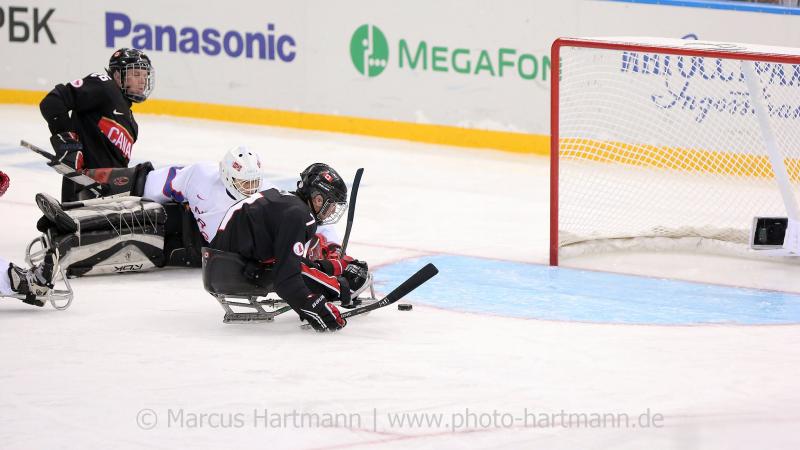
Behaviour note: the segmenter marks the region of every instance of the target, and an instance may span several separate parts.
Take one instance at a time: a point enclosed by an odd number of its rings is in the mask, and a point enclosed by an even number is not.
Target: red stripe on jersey
[[[338,281],[334,276],[330,276],[315,268],[311,268],[302,263],[301,264],[301,273],[305,276],[311,278],[312,280],[337,293],[337,296],[340,292],[340,286]]]

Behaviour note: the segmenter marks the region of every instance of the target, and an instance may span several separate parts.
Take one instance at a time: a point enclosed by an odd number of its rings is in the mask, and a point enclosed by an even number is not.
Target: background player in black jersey
[[[318,331],[333,331],[343,328],[347,323],[331,300],[340,300],[343,307],[351,303],[351,291],[355,291],[365,283],[368,275],[367,264],[347,257],[313,262],[307,258],[318,226],[336,223],[346,210],[347,187],[337,172],[326,164],[316,163],[303,170],[296,192],[283,192],[273,189],[263,191],[237,203],[229,210],[211,244],[213,248],[239,254],[250,262],[244,273],[250,278],[270,277],[276,293]],[[271,264],[271,269],[266,273],[264,263]]]
[[[110,168],[128,167],[133,145],[138,135],[138,126],[130,108],[132,104],[145,101],[154,89],[154,72],[150,59],[141,50],[122,48],[112,53],[108,69],[101,73],[95,73],[68,83],[56,85],[40,103],[40,109],[52,135],[51,142],[58,158],[75,169]],[[62,185],[62,201],[76,200],[77,185],[65,178]]]

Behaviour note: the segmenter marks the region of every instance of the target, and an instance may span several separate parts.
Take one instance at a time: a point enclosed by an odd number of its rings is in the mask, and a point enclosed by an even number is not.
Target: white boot
[[[8,275],[12,290],[18,294],[26,296],[22,302],[37,306],[44,306],[44,301],[40,298],[47,295],[53,287],[52,281],[53,277],[53,259],[52,254],[47,253],[42,263],[29,269],[25,269],[10,262],[8,269]]]

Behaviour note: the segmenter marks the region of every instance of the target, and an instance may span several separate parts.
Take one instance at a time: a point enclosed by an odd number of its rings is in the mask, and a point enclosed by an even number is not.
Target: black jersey
[[[325,274],[317,273],[305,265],[304,258],[305,251],[316,232],[317,224],[307,204],[293,193],[281,192],[275,189],[269,189],[241,201],[232,206],[222,221],[219,229],[211,244],[212,248],[236,253],[247,259],[274,263],[272,271],[275,291],[279,296],[293,306],[307,299],[312,293],[305,283],[302,275],[313,276],[319,281],[325,278]],[[338,290],[338,282],[334,288]]]
[[[72,131],[77,133],[84,148],[83,155],[85,168],[110,168],[127,167],[130,159],[133,145],[137,139],[138,127],[130,108],[131,104],[110,74],[106,72],[91,74],[82,79],[58,85],[40,102],[40,109],[52,134]]]

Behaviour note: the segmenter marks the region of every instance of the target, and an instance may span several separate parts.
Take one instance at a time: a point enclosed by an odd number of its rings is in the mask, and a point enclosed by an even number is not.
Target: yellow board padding
[[[40,103],[47,93],[42,91],[16,90],[12,90],[0,89],[0,103],[27,104],[36,104]]]
[[[496,149],[510,152],[549,155],[549,136],[521,133],[473,129],[451,126],[435,125],[310,113],[182,101],[151,99],[143,103],[133,105],[134,112],[226,121],[233,122],[363,135],[385,138],[408,140],[427,143],[463,147]],[[12,90],[0,89],[0,103],[38,104],[47,93],[38,91]]]
[[[766,154],[751,154],[710,150],[634,144],[619,142],[572,138],[560,138],[559,142],[561,158],[579,159],[636,166],[724,175],[766,178],[774,178],[774,173],[769,158]],[[800,181],[800,158],[785,158],[784,162],[791,181]]]

